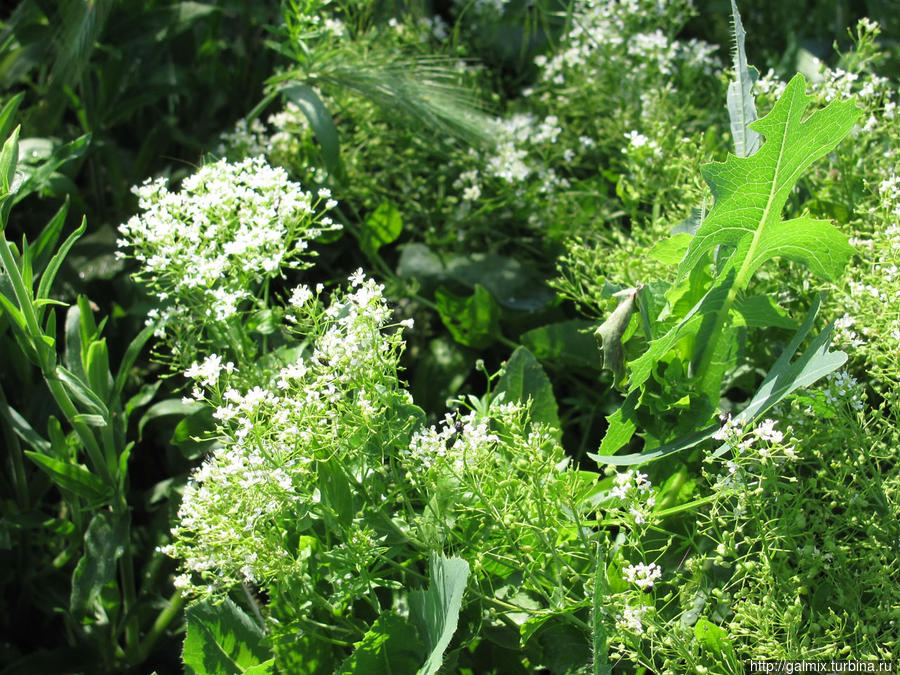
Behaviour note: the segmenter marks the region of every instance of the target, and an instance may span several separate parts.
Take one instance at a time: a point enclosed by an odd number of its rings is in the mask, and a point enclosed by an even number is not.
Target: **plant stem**
[[[604,547],[605,541],[598,541],[596,548],[596,558],[593,589],[591,603],[591,622],[593,665],[593,675],[610,675],[611,670],[608,664],[608,652],[607,635],[600,601],[608,596]]]
[[[128,660],[130,665],[135,666],[143,662],[148,656],[153,647],[166,630],[171,622],[178,616],[184,605],[184,599],[180,591],[176,590],[170,598],[167,607],[160,612],[152,626],[145,636],[132,651]]]

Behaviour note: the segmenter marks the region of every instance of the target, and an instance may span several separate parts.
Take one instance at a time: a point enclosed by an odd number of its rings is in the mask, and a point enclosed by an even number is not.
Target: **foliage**
[[[9,609],[1,625],[0,670],[6,672],[391,673],[739,673],[748,659],[888,659],[897,651],[898,425],[900,414],[896,147],[896,46],[884,39],[896,19],[877,1],[845,37],[847,2],[819,3],[803,16],[766,2],[743,9],[722,0],[579,0],[411,2],[300,0],[265,6],[150,0],[139,4],[23,1],[1,27],[0,157],[0,343],[9,356],[0,374],[0,426],[4,437],[0,531],[0,591]]]

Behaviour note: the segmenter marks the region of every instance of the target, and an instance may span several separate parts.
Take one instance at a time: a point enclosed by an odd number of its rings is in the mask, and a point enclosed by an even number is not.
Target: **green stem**
[[[173,620],[180,614],[185,602],[182,593],[176,590],[170,598],[167,607],[160,612],[152,626],[143,639],[133,650],[128,660],[130,665],[136,666],[145,661],[154,646],[165,632]]]
[[[592,637],[593,669],[594,675],[609,675],[611,671],[608,662],[608,645],[606,628],[600,602],[608,596],[608,588],[604,550],[604,541],[597,541],[595,570],[591,604],[591,629]]]
[[[130,652],[137,647],[140,635],[138,616],[136,610],[137,599],[134,569],[134,563],[131,548],[130,517],[128,505],[123,494],[120,491],[116,506],[118,511],[124,514],[129,519],[128,534],[124,543],[125,549],[123,554],[119,561],[120,572],[122,584],[123,608],[126,617],[125,632],[126,651]]]
[[[100,473],[104,481],[118,491],[118,485],[111,473],[103,454],[91,429],[86,424],[75,420],[78,412],[58,377],[51,371],[50,375],[45,372],[45,381],[53,397],[67,421],[71,424],[86,450],[92,464],[92,468]]]

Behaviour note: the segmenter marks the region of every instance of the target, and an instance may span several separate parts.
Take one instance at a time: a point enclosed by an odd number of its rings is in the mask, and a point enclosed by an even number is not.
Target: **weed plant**
[[[777,36],[756,40],[761,15],[730,6],[732,56],[697,36],[722,34],[690,1],[453,1],[436,13],[424,4],[300,0],[284,3],[267,33],[276,68],[233,126],[228,96],[211,106],[221,134],[212,142],[208,120],[188,137],[164,117],[122,171],[118,118],[100,95],[117,76],[114,27],[137,15],[109,3],[89,7],[63,30],[71,39],[49,49],[44,5],[24,2],[4,26],[6,83],[29,81],[41,100],[6,95],[0,118],[0,215],[3,224],[0,336],[13,357],[0,378],[6,468],[0,524],[3,602],[57,642],[39,649],[7,620],[0,655],[5,672],[162,672],[180,667],[195,673],[742,673],[748,660],[889,660],[898,652],[899,352],[900,181],[896,174],[896,90],[881,24],[861,19],[833,56],[818,60],[797,45],[776,63]],[[25,206],[66,195],[81,207],[107,193],[120,220],[114,277],[128,265],[127,306],[97,307],[66,278],[89,221],[64,238],[69,202],[39,227]],[[208,53],[229,7],[148,3],[162,15],[164,45],[184,34]],[[201,164],[150,173],[157,147],[191,147]],[[41,151],[15,125],[17,120],[56,139]],[[810,19],[830,41],[833,21],[817,11]],[[786,20],[783,39],[794,42],[807,28]],[[180,75],[172,97],[198,102]],[[124,213],[132,169],[136,209]],[[72,118],[92,137],[69,139]],[[222,71],[211,64],[202,77],[218,83]],[[249,60],[245,77],[262,84]]]

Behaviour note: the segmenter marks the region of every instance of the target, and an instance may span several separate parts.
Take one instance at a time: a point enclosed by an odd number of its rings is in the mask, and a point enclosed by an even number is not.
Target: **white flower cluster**
[[[477,159],[481,169],[473,169],[462,172],[454,183],[454,188],[461,191],[464,202],[476,202],[482,195],[482,173],[485,179],[497,179],[509,185],[520,185],[534,175],[540,181],[538,190],[545,195],[570,186],[568,180],[558,175],[554,169],[548,168],[540,158],[542,148],[556,143],[562,131],[558,117],[550,114],[542,120],[530,113],[494,119],[494,136],[497,140],[490,153],[483,156],[473,149],[470,154]],[[567,156],[569,161],[575,157],[573,153]]]
[[[630,583],[633,583],[643,590],[652,588],[655,582],[661,578],[662,574],[662,569],[658,564],[654,563],[647,564],[643,563],[639,563],[630,565],[623,570],[624,579]]]
[[[295,292],[296,312],[316,320],[310,353],[301,354],[274,373],[270,384],[239,391],[229,385],[229,378],[237,369],[214,354],[191,366],[187,374],[206,387],[218,421],[220,445],[189,479],[173,532],[175,543],[164,551],[183,560],[180,586],[203,595],[210,580],[226,586],[244,581],[259,582],[297,571],[302,563],[289,548],[273,552],[273,546],[289,546],[283,535],[284,522],[300,519],[319,503],[315,463],[357,461],[367,434],[377,433],[374,421],[394,397],[401,397],[396,372],[402,338],[399,332],[384,331],[389,314],[380,285],[356,273],[351,281],[355,288],[344,297],[332,300],[322,319],[317,292]]]
[[[713,439],[729,443],[739,454],[756,446],[761,456],[767,456],[769,452],[768,446],[757,446],[758,442],[770,444],[781,444],[784,440],[784,433],[775,428],[776,420],[766,419],[750,430],[746,429],[743,422],[738,418],[733,418],[729,415],[721,417],[722,427],[712,435]]]
[[[409,464],[427,470],[437,466],[441,469],[450,469],[457,474],[463,471],[467,463],[478,464],[482,458],[492,453],[494,446],[500,439],[489,430],[490,420],[477,418],[474,410],[465,415],[446,414],[441,427],[431,426],[417,432],[413,435],[408,449],[401,450],[401,454]]]
[[[611,497],[623,500],[628,509],[629,514],[636,524],[645,524],[650,513],[656,502],[656,497],[650,493],[652,486],[645,473],[630,469],[615,475],[614,480],[615,486],[610,492]]]
[[[829,373],[826,377],[825,390],[825,400],[834,406],[847,405],[854,411],[863,410],[865,399],[864,387],[859,384],[857,380],[844,370]]]
[[[262,280],[279,276],[283,267],[299,267],[310,240],[335,227],[327,217],[318,217],[315,210],[323,200],[327,209],[336,204],[326,192],[314,196],[289,180],[285,170],[271,167],[260,157],[232,164],[223,160],[205,166],[183,181],[180,192],[169,192],[164,178],[150,180],[132,190],[138,195],[141,212],[119,227],[122,237],[117,243],[142,265],[137,277],[153,289],[163,309],[163,319],[183,316],[186,307],[210,321],[224,321],[236,314]],[[127,257],[122,249],[118,255]]]
[[[626,606],[623,613],[616,617],[616,627],[620,630],[640,635],[644,633],[643,621],[650,607],[642,604],[637,606]]]
[[[660,24],[677,24],[683,20],[690,7],[691,2],[672,2],[662,3],[655,0],[622,0],[615,2],[600,0],[582,0],[575,5],[575,19],[558,53],[549,59],[543,56],[537,58],[535,64],[542,69],[542,78],[557,85],[564,85],[569,77],[584,78],[593,69],[612,68],[622,80],[632,83],[629,88],[641,89],[635,84],[645,80],[647,71],[670,75],[680,69],[688,68],[711,74],[721,66],[713,56],[715,47],[696,40],[685,42],[669,39],[659,27]]]

